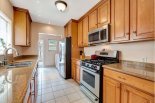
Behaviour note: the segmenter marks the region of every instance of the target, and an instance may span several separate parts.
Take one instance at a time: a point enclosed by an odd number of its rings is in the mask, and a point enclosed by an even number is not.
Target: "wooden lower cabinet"
[[[73,79],[80,84],[80,75],[81,68],[80,64],[81,66],[80,61],[74,60],[72,60],[72,64],[71,75],[72,80]]]
[[[75,68],[76,65],[73,63],[72,63],[71,76],[71,78],[75,80],[75,70],[76,66]]]
[[[121,90],[121,103],[154,103],[154,97],[140,91],[125,85],[120,86],[122,87]]]
[[[104,77],[103,81],[104,85],[103,90],[103,100],[104,98],[103,103],[120,103],[120,91],[121,93],[120,87],[120,83],[111,79]]]
[[[80,85],[80,75],[81,67],[77,65],[75,69],[76,69],[76,80]]]
[[[146,93],[142,91],[138,90],[133,87],[128,86],[119,82],[119,81],[114,80],[107,77],[102,77],[104,78],[103,81],[104,85],[103,86],[103,103],[154,103],[154,97],[149,94]]]

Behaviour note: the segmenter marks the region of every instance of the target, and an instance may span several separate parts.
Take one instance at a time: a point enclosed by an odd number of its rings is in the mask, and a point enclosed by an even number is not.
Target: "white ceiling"
[[[58,1],[56,0],[10,0],[11,4],[14,6],[27,9],[29,10],[33,23],[34,22],[46,23],[47,25],[47,22],[51,22],[51,25],[64,26],[70,19],[74,19],[78,20],[81,17],[94,6],[101,0],[62,0],[66,2],[68,6],[67,6],[66,10],[62,12],[58,11],[58,10],[55,5],[55,1]],[[39,3],[36,2],[39,1]]]

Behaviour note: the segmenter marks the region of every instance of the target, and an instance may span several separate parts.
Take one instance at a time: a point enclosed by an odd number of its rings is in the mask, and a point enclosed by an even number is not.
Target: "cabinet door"
[[[71,37],[72,35],[72,24],[71,22],[68,26],[68,37]]]
[[[77,65],[76,68],[76,80],[80,85],[80,73],[81,67]]]
[[[133,36],[133,39],[145,39],[154,38],[154,0],[132,0],[131,7],[132,5],[132,9],[131,11],[133,20],[131,20],[132,24],[131,26],[132,30],[131,32]]]
[[[91,31],[97,28],[97,23],[98,25],[97,20],[97,10],[93,11],[89,16],[89,31]]]
[[[87,17],[83,19],[83,46],[88,46],[88,15]]]
[[[121,103],[154,103],[154,97],[149,95],[137,90],[127,86],[123,85],[122,84],[121,93]]]
[[[81,20],[78,24],[78,45],[79,47],[83,46],[83,35],[82,26],[82,22]]]
[[[15,39],[15,45],[27,46],[25,45],[27,45],[26,38],[27,38],[26,35],[27,37],[26,33],[26,29],[27,27],[26,26],[27,22],[26,24],[26,19],[27,17],[25,12],[15,11],[14,12],[14,25]]]
[[[129,3],[130,5],[129,0],[113,0],[111,1],[112,3],[111,2],[112,6],[111,4],[112,10],[112,26],[111,24],[112,32],[111,30],[113,37],[113,41],[124,41],[129,40],[130,37],[129,32]]]
[[[76,80],[75,73],[75,64],[72,63],[71,76],[74,80]]]
[[[110,23],[110,0],[108,0],[108,1],[101,5],[98,9],[98,27],[100,27]]]
[[[27,26],[26,35],[27,33],[26,41],[28,46],[31,46],[31,22],[29,17],[27,13]]]
[[[65,37],[68,37],[68,25],[65,29]]]
[[[103,90],[103,103],[120,103],[120,90],[121,92],[120,87],[120,83],[111,79],[104,77],[103,81],[104,85]]]

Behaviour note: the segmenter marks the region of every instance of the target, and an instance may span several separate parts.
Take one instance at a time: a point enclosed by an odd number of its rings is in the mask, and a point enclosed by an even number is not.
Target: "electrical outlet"
[[[141,57],[141,62],[147,62],[147,57]]]

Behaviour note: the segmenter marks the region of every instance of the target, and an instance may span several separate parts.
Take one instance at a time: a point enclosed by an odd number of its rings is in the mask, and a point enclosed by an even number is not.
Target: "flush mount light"
[[[66,2],[59,0],[55,2],[55,4],[58,10],[60,11],[64,11],[65,10],[67,6]]]
[[[36,2],[39,3],[39,1]]]
[[[51,22],[48,22],[48,24],[51,24]]]

